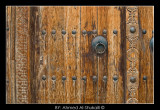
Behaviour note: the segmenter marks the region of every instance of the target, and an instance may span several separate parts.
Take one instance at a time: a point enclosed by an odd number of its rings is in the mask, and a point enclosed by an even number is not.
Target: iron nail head
[[[92,33],[95,34],[97,33],[97,30],[93,30]]]
[[[76,30],[72,30],[72,34],[76,34]]]
[[[72,80],[76,80],[78,78],[76,76],[72,76]]]
[[[84,76],[83,75],[82,80],[86,80],[87,78],[88,77]]]
[[[52,76],[52,80],[56,80],[56,76]]]
[[[87,34],[87,31],[85,30],[82,31],[83,34]]]
[[[135,83],[136,82],[136,78],[134,77],[130,77],[130,81],[131,83]]]
[[[143,80],[147,80],[147,76],[143,76]]]
[[[66,80],[66,76],[62,76],[62,80]]]
[[[62,30],[62,34],[65,35],[66,33],[66,31],[64,30]]]
[[[103,76],[103,80],[106,81],[107,80],[107,76]]]
[[[115,28],[113,31],[114,34],[117,34],[118,32]]]
[[[147,32],[144,28],[142,31],[143,34],[146,34]]]
[[[93,81],[96,81],[97,80],[97,76],[93,76]]]
[[[52,32],[52,34],[56,34],[56,30],[52,30],[51,34]]]
[[[46,33],[46,31],[44,30],[42,30],[42,35],[45,35]]]
[[[133,33],[136,31],[135,27],[132,26],[130,29],[130,32]]]
[[[118,80],[118,76],[116,75],[114,75],[113,78],[114,81],[117,81]]]
[[[42,77],[42,80],[46,80],[46,76],[44,74]]]
[[[103,30],[103,34],[107,34],[107,30]]]

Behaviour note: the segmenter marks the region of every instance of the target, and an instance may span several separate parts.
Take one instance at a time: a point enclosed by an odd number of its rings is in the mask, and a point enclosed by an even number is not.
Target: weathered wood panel
[[[11,35],[10,37],[11,33],[11,30],[10,32],[11,28],[11,7],[9,6],[7,7],[6,8],[6,64],[7,62],[6,66],[7,64],[6,73],[6,102],[8,103],[12,103],[11,98],[11,92],[12,94],[11,89],[11,80],[10,82],[11,78],[11,66],[10,68],[11,60],[11,54],[10,56],[11,52],[10,53],[11,49],[10,51],[11,47],[10,49],[11,43]]]
[[[52,91],[50,91],[51,96],[53,93],[53,101],[50,102],[55,103],[65,103],[65,89],[66,85],[65,84],[65,80],[63,83],[62,78],[62,76],[66,76],[64,65],[65,60],[64,57],[64,39],[66,36],[65,34],[63,37],[62,32],[62,30],[65,30],[64,19],[65,19],[64,12],[64,7],[49,7],[48,11],[49,10],[50,10],[49,13],[48,17],[49,17],[48,23],[49,25],[50,23],[48,32],[50,35],[51,43],[49,49],[51,50],[50,53],[50,59],[51,57],[50,64],[50,79]],[[51,81],[51,79],[54,75],[56,77],[56,81]],[[51,34],[51,33],[54,29],[56,32],[55,34]]]
[[[92,76],[97,76],[97,57],[93,52],[91,48],[91,42],[93,38],[97,35],[97,29],[98,17],[97,13],[98,11],[98,7],[89,7],[83,6],[85,7],[81,7],[81,32],[86,31],[86,34],[81,33],[81,64],[82,77],[85,76],[86,76],[86,81],[84,80],[82,80],[82,94],[81,98],[82,103],[97,103],[97,92],[96,92],[98,88],[98,83],[94,83],[92,79],[94,77]]]
[[[120,27],[121,23],[120,14],[120,7],[110,7],[108,8],[107,23],[107,31],[108,49],[108,61],[107,63],[108,67],[108,72],[107,77],[108,75],[107,86],[107,95],[105,104],[106,103],[123,103],[123,84],[122,77],[120,73],[120,69],[119,69],[121,65],[120,66],[121,55],[122,53],[120,52],[121,48],[121,34]]]
[[[50,102],[55,103],[65,103],[65,88],[66,86],[65,81],[62,81],[62,77],[65,76],[66,76],[64,64],[65,60],[64,54],[65,56],[64,47],[64,40],[66,36],[66,34],[64,35],[62,34],[62,30],[65,30],[65,26],[64,21],[65,18],[64,11],[65,10],[64,7],[49,7],[49,15],[48,17],[50,18],[48,22],[48,25],[50,22],[50,31],[49,31],[51,42],[49,49],[51,50],[50,53],[50,57],[51,59],[50,64],[51,74],[50,78],[51,78],[54,76],[56,77],[56,81],[51,81],[51,79],[50,79],[52,88],[52,92],[51,90],[50,94],[53,94],[53,101]],[[51,33],[54,29],[56,32],[55,34]]]
[[[121,95],[123,95],[120,97],[124,100],[120,103],[126,103],[126,83],[127,85],[126,78],[127,78],[126,71],[126,59],[127,61],[126,56],[126,13],[125,15],[126,11],[126,7],[120,7],[120,12],[121,10],[120,14],[121,18],[120,25],[121,41],[120,48],[120,53],[121,53],[118,70],[120,71],[120,76],[121,74],[122,79],[121,79],[123,83],[122,84],[123,88],[122,92],[123,91]]]
[[[7,103],[153,103],[153,53],[150,51],[149,44],[152,37],[153,23],[153,7],[139,7],[131,6],[127,7],[111,6],[106,7],[96,6],[53,6],[19,7],[12,7],[8,6],[6,9],[6,26],[10,28],[6,30],[6,60],[7,64],[6,73],[6,95]],[[98,35],[103,36],[108,42],[108,49],[104,54],[100,55],[96,54],[93,50],[91,46],[92,39]],[[130,30],[131,27],[135,27],[136,31],[132,33]],[[144,28],[148,32],[145,34],[141,33]],[[107,80],[105,83],[103,77],[107,75]],[[136,81],[134,83],[134,78],[131,81],[131,77],[135,77]],[[147,80],[142,79],[147,75]],[[67,80],[62,80],[65,76]]]
[[[107,79],[106,81],[102,78],[105,76],[107,76],[108,79],[108,67],[107,69],[108,65],[108,52],[107,50],[104,54],[99,56],[98,59],[98,103],[106,103],[108,89],[107,91]],[[109,24],[108,20],[107,16],[108,16],[109,7],[98,7],[98,35],[100,35],[106,38],[108,42],[108,22]]]
[[[80,103],[80,89],[81,91],[80,84],[80,80],[81,76],[80,71],[80,36],[80,7],[73,6],[75,7],[65,7],[64,13],[65,15],[65,20],[64,18],[65,24],[66,36],[64,36],[64,47],[63,49],[65,50],[64,57],[64,68],[66,76],[67,80],[66,78],[65,84],[66,88],[65,87],[66,95],[66,102],[64,103]],[[77,80],[73,80],[72,77],[76,76]]]
[[[64,37],[62,34],[62,30],[65,29],[64,24],[64,7],[44,7],[49,9],[47,9],[48,16],[47,14],[48,20],[47,22],[49,30],[47,31],[49,35],[49,42],[48,40],[49,49],[48,47],[49,55],[48,61],[50,70],[49,76],[50,88],[50,99],[51,97],[50,103],[66,103],[64,102],[65,98],[65,86],[62,81],[62,76],[65,76],[64,67]],[[54,29],[56,32],[55,34],[53,33],[52,33]],[[54,77],[56,77],[56,80],[51,79]]]
[[[140,42],[140,54],[139,58],[140,62],[140,66],[139,72],[140,70],[140,74],[139,79],[140,77],[139,86],[139,99],[138,97],[139,103],[153,103],[153,62],[153,58],[151,50],[149,47],[150,41],[153,35],[152,36],[153,26],[153,7],[139,7],[139,24],[140,30],[139,34]],[[146,34],[142,32],[145,30],[144,29],[146,30]],[[147,80],[144,80],[145,75],[147,78]]]
[[[39,43],[40,27],[40,11],[39,7],[30,7],[30,86],[31,102],[29,103],[38,103],[38,87],[39,89],[38,82],[38,78],[37,80],[38,74],[39,63],[40,51],[39,45],[38,41]]]
[[[11,42],[10,40],[11,44],[10,46],[11,50],[10,52],[11,56],[11,66],[10,64],[11,68],[11,80],[10,78],[11,84],[11,101],[12,103],[16,103],[16,87],[15,83],[16,79],[15,74],[16,76],[15,72],[15,68],[16,70],[15,65],[15,39],[16,33],[15,35],[16,31],[15,23],[16,21],[16,7],[11,7],[11,30],[10,28],[11,34]]]

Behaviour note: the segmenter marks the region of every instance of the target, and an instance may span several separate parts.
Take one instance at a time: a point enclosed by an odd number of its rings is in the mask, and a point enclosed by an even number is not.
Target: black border
[[[6,64],[6,40],[5,35],[6,27],[5,29],[6,22],[5,24],[6,18],[5,20],[6,14],[6,6],[11,5],[17,5],[26,6],[30,5],[39,6],[53,5],[70,6],[76,5],[81,6],[112,6],[119,5],[117,6],[130,5],[135,5],[154,6],[154,34],[155,32],[154,36],[156,36],[156,43],[154,43],[154,59],[157,59],[155,60],[154,61],[154,104],[159,104],[160,97],[159,95],[160,93],[159,88],[160,80],[159,82],[160,77],[160,73],[159,70],[155,69],[155,68],[160,66],[160,59],[158,54],[160,51],[160,46],[158,41],[159,33],[158,27],[160,26],[158,23],[159,19],[159,12],[160,2],[157,0],[153,1],[155,0],[146,1],[148,0],[142,1],[144,0],[124,0],[126,1],[118,0],[101,0],[97,1],[93,0],[56,0],[58,1],[52,0],[29,0],[6,0],[2,2],[4,3],[0,3],[1,4],[0,9],[1,13],[0,14],[1,21],[0,19],[0,24],[1,32],[0,30],[1,40],[1,45],[0,47],[1,51],[1,64],[2,64],[0,68],[0,104],[6,104],[5,82]],[[105,105],[106,109],[109,108],[109,106],[107,105],[112,105],[110,106],[111,108],[115,108],[115,106],[113,105],[117,105],[119,104],[55,104],[57,105],[45,104],[48,106],[44,108],[47,109],[49,108],[54,109],[55,106],[62,105],[60,106],[67,105],[72,105],[76,106],[76,105],[80,106],[83,105],[83,106],[88,105],[88,106],[95,105]],[[2,53],[3,51],[4,53],[3,55]],[[2,63],[3,61],[5,64]],[[157,18],[158,20],[155,19]],[[157,25],[157,29],[156,27]],[[2,39],[3,37],[3,41]],[[39,105],[38,103],[37,105]],[[122,103],[121,105],[123,105]],[[128,109],[130,109],[129,107]]]

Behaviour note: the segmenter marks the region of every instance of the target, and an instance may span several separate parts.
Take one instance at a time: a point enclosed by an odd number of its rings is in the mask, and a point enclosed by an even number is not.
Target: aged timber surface
[[[67,78],[65,84],[65,89],[66,95],[65,93],[66,102],[64,103],[81,103],[80,88],[80,80],[81,76],[80,71],[80,8],[79,6],[75,6],[73,7],[65,7],[64,15],[65,15],[64,21],[66,33],[66,36],[64,36],[64,44],[63,42],[64,48],[63,46],[64,52],[64,73],[65,73]],[[74,75],[77,79],[78,80],[73,80],[72,78]],[[72,31],[76,31],[76,33],[72,33]]]
[[[11,75],[11,69],[10,64],[11,62],[10,57],[11,59],[10,54],[11,54],[10,51],[11,47],[10,49],[11,42],[10,35],[11,30],[10,32],[11,26],[11,22],[10,24],[11,20],[11,7],[6,7],[6,14],[7,12],[6,17],[6,42],[7,40],[6,45],[6,64],[7,62],[6,66],[7,64],[6,75],[6,101],[8,104],[12,103],[11,100],[11,81],[10,83]]]
[[[30,7],[30,63],[31,61],[30,66],[30,86],[31,102],[29,103],[37,103],[38,99],[37,101],[38,98],[36,97],[38,97],[37,92],[38,87],[37,84],[37,75],[38,71],[37,71],[39,64],[38,66],[39,58],[38,60],[39,56],[39,46],[38,44],[39,40],[38,36],[39,37],[40,28],[39,23],[39,16],[40,18],[39,11],[39,7]]]
[[[6,103],[37,103],[41,104],[46,103],[86,103],[84,104],[93,103],[153,103],[153,54],[150,50],[149,45],[151,39],[153,35],[152,31],[153,29],[153,7],[148,6],[146,7],[131,6],[127,7],[117,6],[34,6],[21,6],[8,6],[6,9],[6,63],[7,66],[6,71]],[[98,35],[103,36],[108,42],[108,49],[104,54],[100,55],[96,54],[93,50],[91,46],[92,39]],[[131,76],[136,76],[136,83],[131,83],[130,80]],[[130,26],[135,26],[136,32],[131,34],[130,30]],[[146,30],[146,34],[141,33],[144,28]],[[106,83],[103,79],[104,76],[107,76]],[[61,80],[64,75],[67,80]],[[147,80],[142,79],[147,75]],[[74,75],[77,80],[73,80]],[[86,75],[86,80],[82,79]],[[98,78],[95,80],[92,78],[94,77]],[[103,33],[105,29],[107,33]]]
[[[97,91],[97,83],[94,84],[92,78],[94,75],[97,76],[97,59],[96,55],[92,52],[91,46],[91,42],[94,37],[94,35],[92,33],[93,30],[96,30],[97,32],[97,23],[98,17],[97,13],[98,11],[98,7],[88,7],[84,6],[86,7],[81,7],[81,33],[84,30],[88,31],[87,32],[87,34],[81,34],[81,73],[82,77],[85,76],[86,76],[86,81],[82,80],[81,81],[82,86],[81,87],[82,91],[81,102],[84,103],[97,103],[97,93],[94,92]],[[97,36],[97,33],[96,34]]]
[[[140,34],[139,32],[140,38],[140,58],[140,71],[141,75],[139,76],[140,80],[139,95],[139,103],[153,103],[153,60],[153,56],[150,48],[149,47],[150,41],[153,35],[152,30],[153,32],[153,7],[139,7],[139,18]],[[146,29],[146,34],[144,34],[143,35],[142,30]],[[147,77],[147,80],[143,80],[144,75],[145,76]]]

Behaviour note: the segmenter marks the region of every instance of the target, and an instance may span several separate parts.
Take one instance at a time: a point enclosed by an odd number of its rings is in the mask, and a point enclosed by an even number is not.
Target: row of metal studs
[[[135,28],[133,27],[131,27],[130,30],[133,34],[135,32]],[[115,28],[113,31],[114,34],[117,34],[118,32]],[[143,34],[146,34],[147,32],[144,28],[142,31]],[[51,34],[56,34],[56,30],[52,30]],[[42,30],[42,33],[43,35],[47,33],[46,32],[45,30]],[[92,31],[94,35],[95,34],[97,33],[97,30],[94,30]],[[64,30],[62,30],[62,34],[64,34],[65,36],[66,32],[65,30]],[[76,34],[76,30],[72,30],[72,34]],[[83,34],[87,34],[87,31],[85,30],[82,31]],[[103,30],[103,34],[107,34],[107,30]],[[7,27],[6,30],[9,31],[9,27]]]
[[[131,27],[130,30],[131,33],[134,33],[135,32],[135,28],[133,27]],[[115,28],[113,31],[114,34],[117,34],[118,32]],[[52,30],[51,33],[52,34],[56,34],[56,30]],[[144,29],[143,31],[142,29],[142,33],[145,34],[148,32]],[[42,33],[43,35],[47,33],[46,32],[45,30],[42,30]],[[66,33],[66,31],[64,30],[62,30],[62,34],[65,35]],[[72,34],[76,34],[76,30],[72,30]],[[87,31],[85,30],[82,31],[83,34],[87,34]],[[97,30],[93,30],[92,33],[95,34],[97,33]],[[103,30],[103,34],[107,34],[107,30]]]
[[[113,76],[113,80],[116,81],[118,80],[118,76],[114,75],[116,76]],[[104,82],[107,81],[107,76],[103,76],[103,80]],[[83,75],[82,80],[86,81],[88,79],[86,78],[88,77],[84,76]],[[93,76],[93,81],[96,81],[97,80],[97,76]],[[42,77],[42,80],[46,80],[46,76],[44,74]],[[77,78],[78,77],[74,76],[73,75],[72,80],[76,80]],[[66,80],[66,76],[62,76],[62,80]],[[52,80],[56,80],[56,76],[54,76],[53,75]],[[145,76],[144,75],[143,80],[147,80],[147,76]],[[132,82],[134,82],[134,79],[129,80]]]

